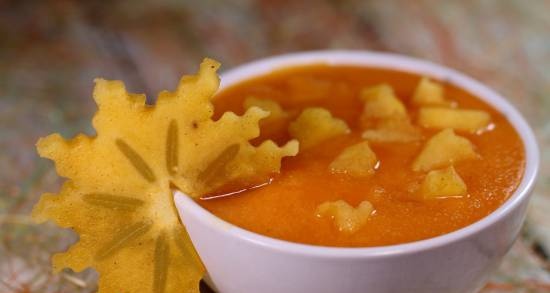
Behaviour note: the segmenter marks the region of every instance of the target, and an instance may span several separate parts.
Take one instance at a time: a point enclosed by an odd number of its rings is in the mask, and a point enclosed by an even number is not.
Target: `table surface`
[[[51,163],[37,157],[33,146],[38,137],[57,131],[68,137],[80,132],[91,133],[90,118],[95,109],[91,96],[93,77],[124,80],[130,90],[154,96],[160,89],[173,88],[181,73],[194,72],[202,57],[209,56],[221,60],[224,69],[261,57],[288,52],[319,49],[356,49],[395,52],[431,60],[463,71],[499,91],[521,110],[535,130],[542,152],[541,170],[523,233],[482,292],[550,292],[550,161],[550,1],[505,0],[501,1],[334,1],[215,0],[193,1],[117,1],[109,7],[100,1],[0,1],[0,292],[94,292],[97,276],[93,271],[52,273],[49,264],[51,254],[64,249],[75,240],[75,235],[52,225],[33,225],[27,215],[42,191],[56,191],[60,183]]]

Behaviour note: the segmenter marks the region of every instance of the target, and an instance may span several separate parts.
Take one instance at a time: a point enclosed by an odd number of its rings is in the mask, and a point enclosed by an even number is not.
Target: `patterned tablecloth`
[[[66,248],[76,238],[71,232],[48,225],[35,226],[29,219],[28,213],[42,191],[56,191],[60,183],[50,162],[38,158],[34,150],[36,139],[55,130],[67,137],[82,131],[91,133],[90,119],[95,107],[91,98],[92,81],[95,76],[124,80],[130,90],[154,96],[160,89],[173,88],[181,73],[193,72],[204,55],[221,60],[225,69],[260,57],[287,52],[331,48],[360,49],[395,52],[431,60],[460,70],[493,87],[510,99],[528,119],[536,131],[542,151],[542,168],[523,233],[483,292],[550,292],[550,45],[550,2],[541,0],[463,1],[367,1],[353,0],[297,1],[253,0],[153,1],[118,1],[111,6],[103,4],[111,1],[45,1],[0,1],[0,292],[92,292],[96,287],[96,274],[90,270],[79,273],[65,271],[57,275],[51,273],[49,259],[52,253]]]

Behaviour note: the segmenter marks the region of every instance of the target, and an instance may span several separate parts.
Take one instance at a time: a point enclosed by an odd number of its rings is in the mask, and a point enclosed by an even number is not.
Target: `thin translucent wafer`
[[[73,229],[81,239],[67,251],[53,256],[53,265],[56,271],[68,267],[78,272],[92,266],[100,273],[99,293],[133,293],[152,292],[156,293],[199,292],[199,282],[205,271],[176,212],[172,196],[172,187],[177,188],[192,196],[200,196],[213,191],[229,182],[247,182],[268,181],[273,173],[279,172],[282,157],[296,155],[299,143],[292,141],[281,147],[268,140],[256,148],[248,142],[259,135],[259,121],[269,113],[253,106],[241,116],[226,112],[218,121],[212,121],[213,109],[211,99],[220,84],[216,74],[219,64],[212,59],[204,59],[197,75],[183,77],[174,92],[162,92],[153,106],[145,104],[145,95],[127,93],[122,82],[97,79],[93,95],[99,109],[93,119],[96,136],[79,135],[71,139],[64,139],[57,133],[41,139],[36,146],[40,155],[54,161],[59,175],[68,179],[58,194],[44,194],[33,210],[33,218],[40,223],[51,219],[60,226]]]

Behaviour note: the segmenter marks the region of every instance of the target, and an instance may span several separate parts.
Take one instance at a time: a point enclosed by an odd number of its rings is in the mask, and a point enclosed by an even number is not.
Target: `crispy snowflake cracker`
[[[230,182],[249,182],[268,179],[271,174],[279,171],[281,157],[296,155],[299,143],[293,141],[280,148],[269,140],[254,148],[248,141],[259,135],[259,120],[267,116],[267,112],[255,107],[251,108],[241,117],[227,112],[217,121],[212,121],[213,107],[210,100],[218,88],[219,82],[216,71],[220,65],[215,61],[205,58],[197,75],[183,77],[175,92],[161,92],[155,106],[145,105],[145,95],[128,94],[121,81],[96,80],[94,97],[99,109],[92,122],[98,136],[92,137],[81,135],[67,141],[56,133],[40,140],[37,145],[40,155],[55,161],[58,174],[69,179],[58,194],[44,194],[32,213],[36,221],[54,220],[58,225],[75,230],[80,236],[80,241],[66,252],[54,256],[53,265],[57,271],[65,267],[80,271],[88,267],[95,267],[100,274],[99,293],[179,292],[198,292],[198,284],[204,273],[204,269],[183,227],[180,223],[173,203],[171,186],[175,186],[191,196],[200,196]]]

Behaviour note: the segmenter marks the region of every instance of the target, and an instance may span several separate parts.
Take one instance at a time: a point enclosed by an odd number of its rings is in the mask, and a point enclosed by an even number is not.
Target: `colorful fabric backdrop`
[[[91,133],[90,118],[95,109],[91,96],[93,77],[124,80],[131,91],[155,96],[160,89],[173,88],[181,74],[192,72],[205,55],[222,61],[224,70],[247,61],[278,53],[329,48],[389,51],[427,59],[458,69],[489,85],[510,99],[527,118],[536,131],[542,151],[542,168],[523,233],[490,281],[483,292],[550,292],[550,56],[550,2],[541,0],[435,1],[426,0],[408,1],[314,0],[288,1],[263,0],[141,1],[86,1],[45,0],[41,1],[0,1],[0,292],[94,292],[97,275],[91,269],[77,274],[68,270],[56,275],[51,272],[49,259],[52,253],[65,249],[76,239],[74,234],[51,225],[33,225],[27,213],[43,191],[56,191],[61,183],[49,162],[37,157],[33,146],[37,138],[57,130],[67,137],[82,131]]]

